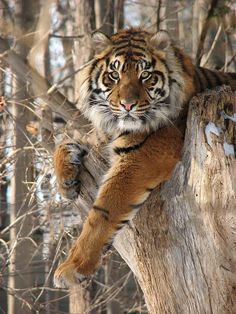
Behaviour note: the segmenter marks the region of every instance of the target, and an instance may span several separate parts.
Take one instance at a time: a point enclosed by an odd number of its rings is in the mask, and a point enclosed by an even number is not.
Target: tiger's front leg
[[[154,134],[147,136],[145,134],[136,136],[132,135],[125,135],[119,138],[112,143],[113,157],[112,165],[105,177],[94,203],[84,224],[82,232],[72,248],[66,261],[59,266],[56,271],[54,276],[55,284],[60,286],[62,282],[70,285],[76,283],[79,274],[85,276],[91,275],[100,264],[102,255],[105,249],[112,241],[117,232],[130,220],[148,197],[151,191],[162,182],[168,180],[174,167],[180,158],[183,141],[181,135],[172,128],[166,128],[160,130]]]
[[[57,179],[58,189],[62,196],[68,199],[76,199],[80,191],[80,182],[79,178],[82,165],[82,161],[84,156],[85,156],[86,152],[83,146],[75,142],[71,141],[66,141],[59,145],[56,149],[54,153],[54,168]]]

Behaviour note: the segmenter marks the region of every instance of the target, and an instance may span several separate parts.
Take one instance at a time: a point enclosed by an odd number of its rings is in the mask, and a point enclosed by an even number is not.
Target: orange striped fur
[[[78,275],[91,275],[101,263],[102,255],[111,244],[116,233],[132,218],[148,197],[153,188],[170,178],[173,169],[180,158],[183,143],[182,134],[170,125],[175,123],[178,118],[185,113],[190,99],[196,93],[225,83],[236,89],[235,74],[228,74],[217,72],[194,66],[189,58],[179,48],[175,47],[167,32],[163,31],[156,34],[151,34],[140,29],[123,30],[109,38],[100,33],[94,35],[94,39],[97,52],[93,61],[79,74],[80,86],[80,95],[78,103],[78,107],[97,129],[100,129],[112,138],[110,146],[111,154],[111,165],[100,187],[96,198],[85,223],[81,234],[76,241],[65,262],[60,265],[54,274],[55,284],[60,286],[64,284],[69,285],[77,283]],[[54,164],[60,191],[65,197],[73,198],[77,195],[80,164],[80,159],[83,154],[80,147],[72,143],[64,143],[59,146],[54,155]]]

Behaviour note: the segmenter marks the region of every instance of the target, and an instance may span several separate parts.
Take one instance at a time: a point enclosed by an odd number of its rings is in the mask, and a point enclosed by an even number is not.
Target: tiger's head
[[[134,29],[128,29],[119,32],[109,38],[101,33],[95,33],[93,39],[96,51],[95,57],[91,64],[85,69],[81,75],[80,97],[78,107],[84,114],[97,128],[102,128],[107,134],[115,134],[127,131],[140,132],[147,132],[152,131],[178,116],[181,110],[184,97],[183,93],[185,80],[183,73],[183,67],[180,63],[179,59],[184,56],[181,51],[174,47],[168,34],[166,31],[161,31],[153,35],[145,31]]]

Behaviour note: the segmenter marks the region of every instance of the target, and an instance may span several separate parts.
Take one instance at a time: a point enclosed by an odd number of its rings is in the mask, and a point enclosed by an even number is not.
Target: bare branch
[[[196,55],[196,65],[200,65],[202,56],[203,56],[204,50],[204,44],[205,40],[209,27],[210,19],[213,15],[215,9],[218,3],[218,0],[212,0],[211,3],[207,16],[202,27],[201,33],[200,35],[199,42]]]
[[[204,67],[207,63],[214,49],[220,35],[222,29],[222,25],[221,23],[218,29],[213,42],[209,51],[207,55],[204,59],[205,60],[201,60],[201,66]]]
[[[49,83],[37,72],[28,64],[24,62],[18,54],[11,50],[6,39],[0,38],[0,59],[7,64],[18,77],[22,85],[26,85],[31,91],[33,97],[42,99],[53,111],[59,114],[67,121],[72,121],[74,127],[79,129],[83,125],[88,124],[88,121],[81,116],[79,112],[72,103],[71,103],[57,90],[53,89],[53,92],[49,92],[51,87]],[[83,129],[80,129],[83,137],[86,133],[85,131],[83,134]]]

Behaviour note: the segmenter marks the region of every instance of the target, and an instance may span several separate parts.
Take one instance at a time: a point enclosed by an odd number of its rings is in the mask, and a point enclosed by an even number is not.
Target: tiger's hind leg
[[[82,160],[86,153],[85,149],[80,145],[75,142],[70,141],[60,144],[56,149],[53,157],[54,161],[54,165],[55,173],[57,178],[59,193],[60,191],[61,195],[69,199],[74,199],[78,196],[80,189],[80,183],[79,176],[81,171],[82,165]]]

